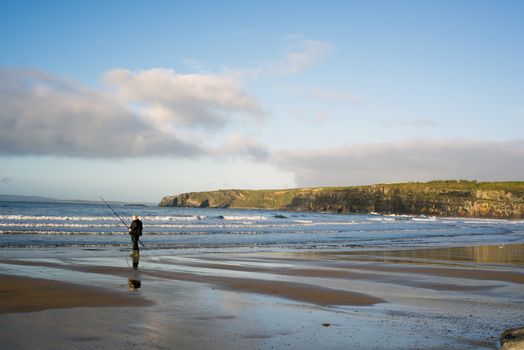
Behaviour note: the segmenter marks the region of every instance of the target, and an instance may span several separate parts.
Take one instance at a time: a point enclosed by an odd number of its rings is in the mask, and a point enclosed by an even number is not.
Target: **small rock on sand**
[[[500,338],[501,347],[500,350],[524,350],[524,327],[508,329],[503,332]]]

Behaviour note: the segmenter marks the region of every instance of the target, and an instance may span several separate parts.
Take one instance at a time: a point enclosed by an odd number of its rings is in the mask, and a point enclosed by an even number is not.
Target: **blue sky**
[[[0,11],[0,193],[95,199],[98,192],[111,199],[158,202],[163,195],[221,188],[277,188],[311,186],[333,186],[441,179],[524,180],[524,3],[520,1],[146,1],[2,1]]]

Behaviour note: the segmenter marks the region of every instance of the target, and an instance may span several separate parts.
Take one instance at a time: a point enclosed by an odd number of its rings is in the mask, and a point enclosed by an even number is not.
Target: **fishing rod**
[[[130,228],[127,224],[116,212],[104,198],[99,194],[98,195],[98,196],[111,210],[120,220],[126,227],[129,231],[130,229]],[[138,237],[138,241],[145,249],[145,245],[141,242],[139,238]]]

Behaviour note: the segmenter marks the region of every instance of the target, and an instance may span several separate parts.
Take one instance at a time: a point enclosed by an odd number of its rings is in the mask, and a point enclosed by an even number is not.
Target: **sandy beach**
[[[2,278],[0,289],[0,341],[3,349],[89,349],[100,348],[181,349],[497,349],[499,334],[506,328],[521,326],[524,322],[524,244],[509,245],[386,251],[283,251],[259,251],[255,250],[203,252],[168,250],[143,250],[136,266],[126,250],[103,254],[87,250],[62,258],[50,253],[21,250],[0,259]]]

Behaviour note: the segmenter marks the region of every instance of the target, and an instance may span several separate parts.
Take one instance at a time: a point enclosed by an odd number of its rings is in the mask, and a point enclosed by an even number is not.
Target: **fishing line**
[[[129,231],[130,229],[130,228],[127,224],[116,212],[104,198],[99,194],[98,195],[98,196],[111,210],[120,220],[125,226]],[[139,238],[138,237],[138,241],[145,249],[145,245],[141,242]]]

